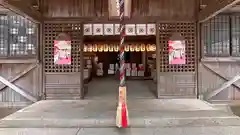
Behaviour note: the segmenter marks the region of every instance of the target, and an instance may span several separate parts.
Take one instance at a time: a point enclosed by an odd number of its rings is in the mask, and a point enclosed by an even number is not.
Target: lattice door
[[[45,41],[44,52],[45,72],[52,72],[50,73],[57,72],[69,72],[67,73],[74,72],[80,72],[80,48],[82,41],[83,38],[82,35],[81,23],[45,23],[44,26],[44,37]],[[72,51],[71,49],[72,64],[70,65],[55,65],[54,62],[54,41],[57,35],[62,32],[65,32],[69,34],[72,41],[71,45]]]
[[[160,48],[161,48],[160,55],[160,72],[194,72],[195,70],[195,56],[196,58],[195,49],[195,33],[196,28],[195,23],[161,23],[159,24],[159,28]],[[181,36],[185,38],[186,44],[186,64],[180,65],[171,65],[169,64],[168,51],[168,41],[171,37],[173,33],[176,33],[174,32],[181,33]]]

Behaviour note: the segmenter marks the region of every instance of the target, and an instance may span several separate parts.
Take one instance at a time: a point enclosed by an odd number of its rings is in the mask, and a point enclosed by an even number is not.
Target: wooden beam
[[[43,21],[43,17],[41,13],[33,9],[29,3],[30,3],[30,0],[23,0],[25,1],[17,0],[18,1],[14,0],[0,0],[0,5],[1,5],[6,8],[24,17],[25,17],[30,20],[37,23],[41,23]]]
[[[232,7],[232,6],[237,4],[240,0],[211,0],[207,6],[202,10],[199,12],[198,19],[199,22],[203,22],[208,20],[213,17],[227,9]]]
[[[29,72],[35,68],[38,64],[33,64],[31,65],[22,72],[21,72],[14,77],[10,79],[7,80],[11,83],[13,83],[14,82]],[[0,91],[7,87],[5,84],[1,84],[3,85],[0,85]]]
[[[219,77],[225,80],[225,81],[229,81],[231,80],[227,78],[220,74],[222,73],[220,71],[214,70],[208,66],[204,63],[201,64],[205,67],[205,68],[213,73]],[[232,85],[240,92],[240,86],[236,85],[238,84],[233,83]]]
[[[0,77],[0,81],[15,91],[27,99],[33,102],[37,102],[37,98],[36,98],[28,93],[24,90],[18,87],[1,76]]]
[[[40,63],[38,62],[40,61],[35,58],[34,58],[28,59],[30,58],[26,59],[28,58],[24,59],[26,58],[20,59],[21,58],[15,59],[2,59],[4,58],[0,59],[0,64],[20,64],[35,63]]]
[[[229,79],[221,75],[220,76],[220,72],[212,69],[203,63],[202,64],[206,69],[211,71],[211,72],[215,74],[226,81],[227,81],[218,88],[213,90],[209,90],[206,92],[200,95],[202,97],[203,97],[204,100],[208,100],[211,99],[211,98],[219,93],[232,85],[236,88],[237,88],[238,92],[240,89],[240,87],[234,83],[236,82],[236,81],[240,79],[239,77],[238,79],[238,75],[234,77],[231,79]]]
[[[240,79],[240,75],[237,75],[230,80],[222,84],[219,88],[215,89],[212,91],[208,93],[208,92],[205,94],[204,99],[208,100],[215,96],[222,91],[229,87],[234,83]]]

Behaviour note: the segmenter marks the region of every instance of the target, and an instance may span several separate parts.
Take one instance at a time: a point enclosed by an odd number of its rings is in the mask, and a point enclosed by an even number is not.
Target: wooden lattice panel
[[[44,37],[45,41],[44,52],[45,72],[80,72],[80,49],[82,37],[81,30],[81,24],[79,23],[45,23],[44,26]],[[71,65],[55,65],[54,62],[54,41],[58,34],[62,32],[66,32],[71,38],[71,53],[72,61]]]
[[[163,72],[194,72],[195,70],[195,60],[196,56],[195,49],[195,41],[196,35],[195,31],[196,25],[195,23],[189,23],[185,22],[187,23],[161,23],[159,24],[159,28],[160,48],[160,71]],[[171,65],[169,64],[168,51],[168,41],[171,37],[173,33],[175,33],[176,32],[181,33],[181,36],[185,38],[186,44],[186,64],[182,65]]]

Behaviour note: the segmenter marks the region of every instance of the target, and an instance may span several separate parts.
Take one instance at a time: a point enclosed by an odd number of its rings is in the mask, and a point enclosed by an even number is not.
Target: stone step
[[[145,110],[152,111],[157,110],[161,111],[162,110],[183,110],[181,111],[187,110],[191,111],[192,110],[218,110],[215,107],[200,100],[177,99],[169,100],[149,99],[129,99],[127,103],[129,111],[130,110],[140,110],[138,111]],[[71,107],[85,108],[86,110],[90,109],[91,110],[115,110],[117,106],[118,102],[116,99],[102,100],[87,100],[83,99],[85,100],[70,100],[58,101],[60,100],[54,101],[56,100],[40,101],[39,103],[32,105],[34,106],[38,106],[36,105],[41,104],[41,106],[48,106],[48,104],[50,104],[56,106],[60,106],[69,107],[71,110]],[[51,103],[54,102],[54,104]]]
[[[151,112],[147,112],[129,111],[129,115],[130,123],[131,127],[139,128],[148,127],[191,127],[214,126],[240,126],[240,118],[231,114],[226,113],[221,111],[194,111],[190,112],[184,111],[179,111],[171,112],[173,111]],[[52,128],[72,128],[76,127],[85,128],[95,127],[98,128],[111,127],[115,127],[115,119],[116,111],[111,111],[103,112],[99,111],[97,112],[81,112],[77,113],[77,112],[71,114],[65,115],[63,114],[59,116],[54,116],[57,114],[49,112],[48,114],[42,115],[31,117],[33,115],[32,112],[24,112],[24,115],[28,115],[28,118],[21,117],[21,114],[6,118],[0,121],[0,128],[47,128],[45,127]]]
[[[76,128],[26,128],[4,128],[0,129],[0,134],[3,135],[239,135],[240,129],[240,127],[234,126],[228,126],[224,127],[220,127],[222,128],[216,127],[180,127],[174,128],[170,127],[162,128],[132,128],[120,129],[115,127],[111,128],[80,128],[82,129]]]
[[[88,119],[50,119],[34,120],[28,119],[30,120],[7,120],[1,121],[0,126],[0,128],[98,128],[115,127],[115,119],[100,119],[90,118]],[[240,126],[240,120],[235,117],[225,117],[227,118],[222,117],[218,118],[219,117],[212,118],[208,117],[210,118],[183,118],[185,119],[176,118],[172,119],[162,118],[130,118],[130,127],[136,128],[157,127],[199,127],[218,126]]]

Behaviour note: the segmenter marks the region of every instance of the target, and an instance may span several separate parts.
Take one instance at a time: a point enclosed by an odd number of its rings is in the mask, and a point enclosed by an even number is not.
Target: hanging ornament
[[[135,46],[136,45],[132,44],[130,46],[130,51],[133,52],[135,51]]]
[[[104,44],[104,52],[108,52],[108,44]]]
[[[116,44],[114,46],[114,51],[117,52],[119,51],[119,46],[120,45]]]
[[[114,49],[113,44],[110,44],[108,47],[109,52],[113,52],[113,47]]]
[[[93,52],[97,52],[98,48],[97,50],[97,44],[94,44],[92,48]]]
[[[127,45],[129,44],[125,45],[125,51],[128,52],[129,52],[129,45]]]
[[[136,44],[135,47],[135,51],[138,52],[142,49],[141,48],[139,44]]]
[[[141,50],[143,53],[146,49],[144,48],[146,48],[145,44],[141,44]]]
[[[84,44],[84,52],[87,52],[88,50],[88,48],[86,44]]]
[[[104,45],[100,44],[98,46],[98,52],[102,52],[103,50],[103,46]]]
[[[92,44],[88,44],[88,52],[92,52]]]

